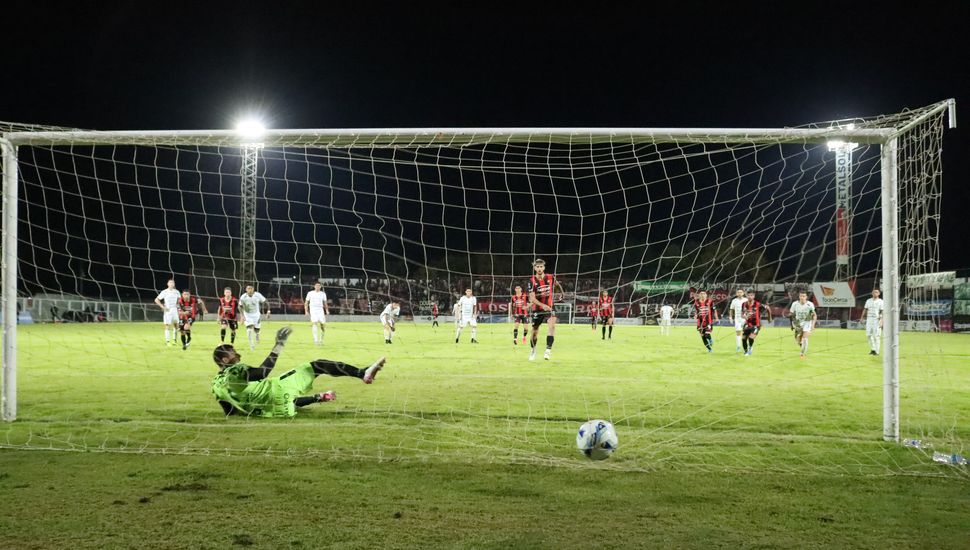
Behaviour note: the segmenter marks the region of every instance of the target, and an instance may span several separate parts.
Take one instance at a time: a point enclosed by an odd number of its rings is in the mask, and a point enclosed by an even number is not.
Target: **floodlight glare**
[[[246,138],[261,138],[265,133],[266,129],[264,125],[260,120],[253,118],[247,118],[238,122],[236,126],[236,130],[239,135]]]

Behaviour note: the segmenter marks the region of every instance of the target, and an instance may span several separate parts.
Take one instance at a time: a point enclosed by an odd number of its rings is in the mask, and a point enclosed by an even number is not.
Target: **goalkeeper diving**
[[[226,415],[248,415],[264,417],[294,417],[298,408],[321,402],[331,401],[336,398],[335,392],[329,391],[313,395],[308,395],[317,376],[325,374],[331,376],[348,376],[361,379],[365,384],[371,384],[385,363],[385,358],[381,358],[364,370],[345,363],[323,359],[318,359],[298,366],[275,378],[268,378],[292,330],[288,325],[277,332],[275,346],[259,367],[253,367],[241,362],[242,357],[231,344],[222,344],[214,349],[213,358],[219,369],[219,373],[213,380],[212,391]]]

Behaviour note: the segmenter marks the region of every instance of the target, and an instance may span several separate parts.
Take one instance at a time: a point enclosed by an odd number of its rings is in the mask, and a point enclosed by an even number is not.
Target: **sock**
[[[250,345],[253,347],[255,346],[255,338],[254,331],[250,328],[247,332]]]
[[[803,355],[807,353],[808,345],[808,339],[804,337],[801,343],[801,352]]]
[[[186,343],[190,343],[192,338],[191,332],[187,332],[186,335]]]
[[[476,339],[477,331],[477,327],[473,327],[471,333],[471,339],[474,340]]]
[[[741,341],[744,351],[747,351],[748,349],[748,344],[749,340],[745,338]]]
[[[168,328],[167,326],[165,329],[165,339],[166,343],[169,343],[171,339],[169,326]]]
[[[221,329],[220,333],[221,341],[224,342],[226,333],[226,329]]]
[[[740,348],[742,344],[742,336],[738,335],[736,335],[736,346]]]
[[[320,336],[319,340],[320,344],[323,344],[325,332],[325,325],[321,324],[319,327]]]
[[[316,323],[312,323],[312,329],[313,339],[314,343],[318,343],[319,339],[319,331],[318,327]]]
[[[546,345],[547,349],[551,349],[553,345],[554,341],[554,336],[550,335],[547,335],[546,340]]]
[[[878,335],[875,338],[875,345],[874,349],[878,354],[881,347],[881,339]]]
[[[613,325],[610,325],[609,328],[608,333],[608,337],[611,338],[613,330]]]
[[[232,331],[231,334],[231,344],[234,343],[236,336],[236,331]]]
[[[604,327],[601,327],[601,333],[603,338],[605,338],[606,334],[606,326],[602,326]]]
[[[185,333],[182,333],[181,336],[181,341],[184,346],[187,342]]]
[[[456,331],[456,341],[460,336],[460,334],[462,329],[460,328],[459,327]]]
[[[755,344],[755,340],[754,338],[750,338],[748,339],[747,340],[747,345],[748,349],[753,350],[754,342]]]
[[[711,349],[711,337],[708,335],[703,335],[702,337],[702,341],[703,341],[705,346],[707,349]]]
[[[256,342],[259,342],[259,337],[260,329],[258,328],[254,328],[255,338]]]
[[[390,338],[390,334],[389,330],[385,328],[384,331],[384,337],[385,341],[388,341]]]
[[[518,334],[518,329],[514,329],[513,332],[513,339],[516,340],[517,340]]]

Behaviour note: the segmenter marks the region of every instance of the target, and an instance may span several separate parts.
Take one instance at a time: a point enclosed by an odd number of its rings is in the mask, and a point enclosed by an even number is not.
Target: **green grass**
[[[385,353],[389,365],[371,387],[351,379],[318,379],[315,389],[337,389],[339,401],[309,407],[293,420],[223,418],[208,389],[215,370],[209,354],[218,340],[216,325],[200,324],[190,351],[164,348],[158,324],[20,327],[19,420],[0,429],[0,548],[88,547],[352,547],[565,548],[569,547],[966,547],[970,541],[970,469],[933,464],[927,452],[882,442],[882,360],[868,356],[862,332],[820,329],[812,338],[809,358],[800,361],[788,329],[768,329],[760,336],[752,358],[735,354],[733,332],[719,327],[715,353],[705,353],[694,331],[686,327],[663,339],[653,327],[616,327],[614,342],[603,342],[585,326],[560,326],[552,361],[527,362],[528,348],[512,347],[508,325],[480,326],[478,345],[454,345],[452,327],[402,324],[392,347],[384,345],[378,324],[331,324],[325,348],[312,347],[308,328],[300,325],[280,359],[279,370],[321,356],[364,366]],[[970,430],[970,339],[957,334],[905,334],[902,342],[901,399],[903,437],[917,437],[942,450],[967,453]],[[589,462],[574,449],[574,430],[588,418],[612,419],[620,436],[620,450],[607,462]],[[278,324],[265,324],[263,345],[254,353],[240,345],[247,362],[259,363]]]

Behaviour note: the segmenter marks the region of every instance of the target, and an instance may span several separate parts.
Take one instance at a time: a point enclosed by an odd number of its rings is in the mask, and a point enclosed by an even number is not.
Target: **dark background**
[[[409,3],[389,6],[358,3],[280,2],[189,3],[39,2],[5,7],[3,83],[0,87],[0,120],[100,129],[185,129],[230,128],[241,113],[258,112],[275,128],[472,126],[774,127],[895,112],[953,97],[965,113],[970,102],[970,78],[966,67],[968,4],[923,3],[896,10],[881,5],[734,3],[682,3],[611,10],[562,5]],[[970,267],[961,242],[967,233],[961,217],[970,199],[965,156],[970,140],[965,127],[946,131],[944,146],[944,207],[941,231],[942,269]]]

